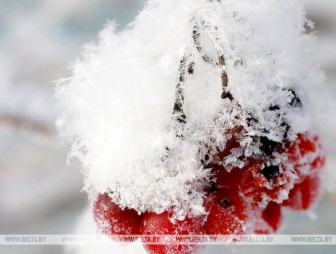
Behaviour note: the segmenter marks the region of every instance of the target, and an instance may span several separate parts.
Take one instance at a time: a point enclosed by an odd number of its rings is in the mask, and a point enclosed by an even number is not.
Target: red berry
[[[289,198],[283,202],[283,205],[288,207],[294,210],[304,210],[308,209],[312,206],[319,196],[320,188],[320,178],[317,176],[312,175],[314,176],[310,176],[306,177],[304,181],[295,185],[293,189],[291,190],[289,194]]]
[[[257,214],[260,216],[256,221],[255,229],[255,233],[260,234],[271,234],[277,232],[281,224],[282,220],[282,216],[281,205],[278,204],[274,202],[269,202],[265,209],[261,210],[260,214]]]
[[[177,220],[173,223],[170,220],[170,213],[164,212],[160,214],[152,213],[145,213],[142,224],[142,231],[141,229],[143,235],[204,235],[203,224],[203,218],[190,218],[186,217],[183,221]],[[189,244],[173,244],[161,245],[150,245],[144,244],[144,246],[150,254],[194,254],[197,252],[198,246]]]
[[[110,198],[107,193],[99,195],[94,204],[93,208],[94,218],[99,229],[105,234],[110,236],[115,235],[140,235],[140,227],[142,216],[138,215],[136,211],[131,209],[126,208],[123,210],[116,204]]]
[[[207,166],[210,167],[214,167],[223,165],[223,159],[231,154],[231,150],[235,148],[239,148],[240,146],[240,142],[246,132],[244,128],[241,126],[236,126],[236,127],[227,130],[224,134],[228,139],[225,144],[225,148],[222,150],[218,148],[216,152],[211,156],[210,161]]]
[[[283,197],[284,197],[283,192],[289,192],[293,185],[292,177],[288,176],[286,170],[285,166],[263,166],[261,161],[256,161],[251,161],[251,162],[243,168],[244,172],[242,178],[241,185],[241,189],[244,195],[250,198],[257,203],[274,201],[277,202],[282,201]]]
[[[318,175],[320,170],[323,166],[325,162],[325,158],[323,154],[321,145],[318,136],[311,136],[307,133],[303,134],[298,134],[296,140],[292,143],[290,145],[287,149],[286,153],[288,154],[288,163],[294,164],[294,168],[298,177],[296,183],[302,182],[305,179],[307,175]]]
[[[223,166],[219,165],[214,165],[212,169],[211,170],[211,175],[212,173],[213,180],[208,183],[205,187],[205,191],[208,195],[212,193],[221,192],[226,190],[230,188],[232,191],[236,191],[236,193],[239,189],[239,186],[242,178],[243,170],[239,168],[233,168],[229,173]]]
[[[205,203],[205,209],[209,212],[205,226],[206,233],[210,235],[219,235],[238,234],[242,234],[246,232],[246,224],[248,220],[250,215],[250,211],[249,206],[244,197],[240,196],[236,190],[232,189],[225,189],[227,190],[222,190],[215,195],[209,196]]]
[[[314,153],[320,145],[318,142],[318,137],[309,137],[309,134],[307,133],[301,134],[303,133],[299,133],[297,136],[297,138],[294,142],[294,148],[295,148],[299,149],[295,152],[297,153],[296,156],[303,157],[306,155],[307,155],[310,153]]]
[[[227,191],[229,189],[236,192],[240,189],[239,188],[242,178],[244,171],[244,169],[236,168],[233,169],[229,172],[224,169],[224,167],[221,167],[217,174],[217,179],[216,184],[217,182],[217,188],[219,192],[223,191]]]

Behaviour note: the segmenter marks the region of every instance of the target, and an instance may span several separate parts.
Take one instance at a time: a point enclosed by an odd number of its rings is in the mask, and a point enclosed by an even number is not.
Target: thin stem
[[[48,125],[44,123],[31,120],[22,116],[15,115],[9,114],[0,114],[0,123],[3,123],[9,125],[18,129],[23,129],[28,130],[32,132],[49,136],[55,135],[55,129]]]
[[[183,86],[185,82],[185,78],[188,73],[189,75],[193,74],[194,68],[194,63],[192,62],[188,64],[188,57],[184,56],[180,61],[179,70],[178,82],[176,87],[176,91],[175,100],[173,111],[173,115],[175,115],[177,122],[185,124],[186,122],[186,116],[184,112],[183,105],[184,107],[184,88]]]
[[[225,69],[225,60],[224,55],[219,53],[218,62],[215,61],[205,53],[202,46],[201,45],[200,39],[201,35],[200,30],[200,26],[196,23],[193,28],[192,36],[195,47],[200,54],[202,59],[207,63],[217,68],[219,67],[221,72],[221,79],[222,87],[223,93],[222,91],[221,98],[224,99],[228,99],[231,101],[235,100],[234,99],[232,95],[228,90],[228,77],[227,73]],[[217,30],[217,27],[215,27],[215,30]],[[217,38],[214,40],[218,40]]]
[[[226,98],[230,100],[231,101],[235,100],[234,99],[231,93],[231,92],[228,91],[228,77],[227,73],[225,69],[225,60],[224,55],[220,55],[218,59],[218,64],[221,70],[221,74],[222,88],[222,93],[221,97],[222,99],[226,99]]]
[[[215,67],[219,65],[212,59],[212,58],[205,54],[202,46],[201,45],[200,38],[201,34],[199,30],[199,25],[195,24],[193,28],[192,36],[193,40],[194,43],[197,50],[201,55],[201,57],[203,60],[205,62]]]

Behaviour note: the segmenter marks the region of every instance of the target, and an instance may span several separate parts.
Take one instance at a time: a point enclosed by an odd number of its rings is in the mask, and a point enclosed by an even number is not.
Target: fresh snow
[[[85,177],[85,188],[93,198],[99,193],[109,192],[112,199],[122,207],[135,208],[139,213],[150,210],[158,213],[173,208],[177,218],[182,218],[187,214],[194,216],[204,214],[202,185],[209,176],[209,170],[202,165],[201,161],[205,154],[217,147],[224,147],[228,138],[223,132],[237,125],[243,125],[249,134],[241,139],[242,148],[235,151],[223,162],[229,171],[233,166],[243,167],[244,162],[236,159],[239,154],[256,154],[260,152],[257,144],[251,139],[251,135],[261,135],[275,141],[282,141],[285,132],[279,121],[278,112],[291,127],[289,138],[293,140],[298,132],[313,131],[322,126],[321,103],[317,104],[315,91],[321,94],[325,84],[325,78],[314,62],[314,49],[316,40],[313,34],[305,33],[305,25],[309,24],[301,1],[251,0],[212,0],[150,0],[134,21],[123,32],[117,32],[115,23],[110,21],[100,33],[98,42],[86,46],[83,56],[73,65],[73,76],[60,82],[57,87],[57,96],[63,110],[58,122],[62,131],[73,143],[71,156],[79,158],[83,164],[83,173]],[[178,121],[173,109],[179,77],[179,68],[182,58],[189,64],[194,63],[192,75],[185,75],[183,108],[186,118],[185,124]],[[221,76],[222,72],[227,72],[229,90],[242,108],[222,98]],[[287,106],[293,95],[287,89],[293,89],[302,101],[304,109],[294,109]],[[198,27],[203,54],[197,51],[193,40],[193,28]],[[211,64],[201,59],[204,54],[215,62],[221,54],[225,59],[225,66]],[[246,119],[250,113],[259,123],[249,124]],[[279,111],[266,111],[269,106],[279,105]]]

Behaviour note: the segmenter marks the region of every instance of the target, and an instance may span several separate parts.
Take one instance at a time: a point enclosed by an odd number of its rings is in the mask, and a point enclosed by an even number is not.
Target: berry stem
[[[205,62],[216,68],[220,68],[222,87],[223,93],[222,91],[221,98],[224,99],[228,99],[231,101],[235,100],[234,99],[232,95],[228,90],[228,77],[227,73],[225,69],[225,59],[224,55],[219,52],[218,53],[218,61],[213,60],[212,58],[205,53],[202,46],[201,45],[200,39],[201,35],[200,29],[201,27],[200,22],[196,22],[194,26],[193,27],[192,36],[195,47],[200,54],[200,56],[204,62]],[[218,41],[218,39],[215,35],[214,41]],[[214,30],[217,31],[217,27],[214,27]]]
[[[183,108],[184,106],[184,85],[186,78],[186,74],[192,75],[194,71],[194,62],[190,61],[190,57],[185,54],[181,60],[180,61],[178,72],[178,81],[176,86],[175,95],[175,100],[173,110],[173,116],[177,124],[175,128],[176,136],[182,139],[184,138],[183,132],[184,128],[184,126],[186,123],[186,116]]]
[[[222,90],[221,98],[224,99],[228,99],[231,101],[235,100],[234,99],[232,95],[228,90],[228,77],[227,73],[225,69],[225,59],[223,54],[218,57],[218,64],[220,68],[221,72]]]
[[[193,27],[193,29],[192,36],[195,47],[200,54],[203,61],[210,64],[211,65],[215,67],[219,66],[217,65],[219,64],[215,61],[205,53],[202,46],[201,45],[200,39],[201,35],[200,28],[200,24],[197,23],[197,21]]]
[[[185,56],[181,59],[179,67],[179,75],[175,93],[175,101],[173,110],[173,114],[176,118],[177,122],[185,124],[186,122],[186,116],[183,109],[184,101],[184,93],[183,84],[185,81],[186,69],[186,65],[187,57]]]

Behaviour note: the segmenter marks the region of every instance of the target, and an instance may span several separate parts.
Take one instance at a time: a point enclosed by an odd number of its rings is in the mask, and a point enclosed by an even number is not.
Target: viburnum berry
[[[173,223],[170,219],[171,214],[169,212],[165,212],[158,214],[151,212],[145,214],[142,222],[141,231],[143,235],[200,235],[204,234],[203,224],[204,220],[202,217],[194,218],[189,218],[187,217],[183,220],[175,220]],[[150,254],[196,254],[199,248],[198,245],[173,243],[157,245],[143,243],[145,248]]]
[[[214,154],[211,155],[207,166],[212,168],[217,166],[222,166],[223,164],[223,159],[224,159],[231,154],[232,150],[236,148],[240,148],[240,143],[245,133],[246,135],[246,130],[241,126],[236,126],[232,128],[227,130],[226,130],[224,134],[227,138],[224,149],[221,149],[217,148]]]
[[[291,157],[292,160],[298,160],[303,157],[309,154],[309,153],[313,153],[317,152],[318,149],[322,149],[320,144],[319,139],[316,135],[310,138],[308,133],[299,133],[296,139],[288,149],[288,152]]]
[[[230,172],[226,171],[224,167],[220,167],[216,176],[216,182],[217,190],[220,192],[227,191],[230,189],[231,192],[238,192],[240,188],[240,185],[244,171],[243,169],[237,168],[232,169]],[[217,166],[215,169],[218,168]]]
[[[310,208],[318,198],[319,197],[321,180],[319,176],[315,176],[313,175],[305,178],[305,180],[300,183],[296,184],[292,190],[290,191],[288,199],[283,202],[283,205],[288,207],[294,210],[306,210]]]
[[[295,182],[294,188],[290,190],[288,199],[283,202],[283,205],[295,210],[305,210],[310,208],[318,198],[320,191],[320,171],[325,163],[325,157],[324,157],[320,141],[318,136],[311,135],[308,133],[299,133],[295,141],[287,148],[286,152],[288,156],[288,163],[292,164],[297,175],[298,176]]]
[[[224,134],[228,136],[228,139],[223,150],[217,148],[216,152],[211,155],[207,154],[207,159],[204,161],[207,161],[204,166],[211,169],[210,173],[212,178],[212,179],[208,184],[205,189],[208,194],[216,192],[225,189],[234,188],[236,192],[239,188],[239,185],[241,181],[243,171],[238,168],[232,168],[229,173],[223,164],[224,159],[231,154],[232,149],[239,148],[240,146],[240,141],[242,137],[244,130],[242,126],[238,126],[228,130]]]
[[[318,136],[313,136],[308,133],[299,133],[295,141],[290,144],[285,152],[288,157],[288,163],[294,164],[294,168],[298,177],[296,183],[302,182],[307,175],[318,175],[320,170],[325,163],[325,158],[323,154],[321,144]]]
[[[93,206],[93,210],[94,218],[99,229],[105,234],[110,236],[117,235],[140,235],[140,226],[142,218],[136,211],[128,208],[122,209],[116,204],[110,198],[107,193],[99,195],[95,201]],[[133,239],[136,240],[136,238]]]
[[[284,197],[283,192],[289,192],[293,185],[292,177],[287,174],[285,166],[275,166],[277,165],[263,166],[261,161],[256,160],[251,162],[243,168],[244,171],[241,183],[241,189],[243,193],[246,197],[251,198],[255,202],[259,203],[272,201],[281,202]]]
[[[205,208],[209,213],[205,225],[205,230],[207,234],[212,235],[220,235],[237,234],[241,234],[246,233],[246,224],[250,217],[250,212],[249,204],[247,203],[245,198],[240,195],[236,190],[232,189],[225,189],[227,190],[222,190],[215,195],[213,194],[209,196],[205,202]]]
[[[281,224],[282,220],[282,210],[281,205],[278,204],[274,202],[269,202],[265,209],[261,209],[258,207],[254,209],[258,211],[261,211],[256,213],[256,222],[254,230],[254,233],[259,234],[271,234],[277,232]]]

